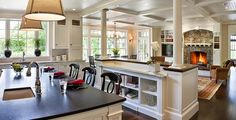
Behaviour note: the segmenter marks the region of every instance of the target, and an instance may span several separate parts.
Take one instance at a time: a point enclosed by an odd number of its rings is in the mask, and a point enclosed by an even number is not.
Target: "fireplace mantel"
[[[186,43],[183,45],[188,46],[212,46],[212,43]]]

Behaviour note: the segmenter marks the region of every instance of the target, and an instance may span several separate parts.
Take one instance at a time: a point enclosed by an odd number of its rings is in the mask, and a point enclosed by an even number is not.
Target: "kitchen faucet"
[[[41,84],[39,76],[39,66],[37,62],[31,62],[28,67],[28,69],[26,73],[26,76],[31,76],[31,67],[34,63],[36,66],[36,77],[35,86],[36,94],[41,94]]]

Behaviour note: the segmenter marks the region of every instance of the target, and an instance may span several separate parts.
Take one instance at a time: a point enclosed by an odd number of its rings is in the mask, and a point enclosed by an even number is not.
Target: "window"
[[[138,59],[141,60],[145,60],[143,61],[149,60],[150,56],[150,41],[149,34],[149,30],[139,30],[138,33]]]
[[[114,38],[114,31],[108,31],[107,34],[107,53],[113,55],[112,49],[114,48],[118,48],[120,50],[119,53],[121,55],[127,55],[127,33],[126,31],[122,31],[120,30],[116,32],[116,33],[118,37],[116,38]]]
[[[101,55],[101,31],[97,29],[90,28],[86,26],[85,26],[83,30],[83,58],[84,60],[88,59],[88,56],[95,56],[96,54]],[[119,36],[119,37],[116,41],[113,36],[114,35],[114,31],[107,31],[107,54],[113,55],[112,49],[115,48],[119,48],[120,50],[119,54],[122,55],[127,55],[127,33],[128,32],[119,30],[117,33]]]
[[[84,60],[88,59],[88,56],[94,56],[98,54],[100,55],[101,53],[101,34],[100,30],[94,30],[84,29],[83,36],[83,58]]]
[[[236,59],[236,35],[232,35],[230,38],[230,49],[231,59]]]
[[[38,37],[40,40],[40,46],[41,54],[44,56],[48,56],[49,54],[47,49],[48,49],[47,45],[48,33],[48,22],[41,22],[43,30],[40,30],[39,32],[39,36]]]
[[[20,20],[7,20],[5,21],[0,21],[0,49],[4,49],[3,50],[5,49],[4,43],[5,45],[5,39],[10,38],[11,44],[10,48],[12,52],[12,56],[10,57],[21,57],[23,51],[25,52],[26,56],[30,57],[34,57],[35,56],[34,53],[35,48],[34,43],[34,39],[38,37],[40,39],[41,39],[40,43],[40,47],[42,54],[40,55],[44,56],[48,55],[46,44],[47,38],[48,22],[42,22],[43,30],[39,31],[40,32],[27,31],[23,31],[19,30],[21,22]],[[4,55],[3,51],[0,52],[2,58]]]
[[[4,53],[5,48],[4,43],[5,45],[6,32],[5,27],[6,29],[5,25],[6,27],[6,22],[4,21],[0,21],[0,50],[1,48],[0,54],[2,58]]]

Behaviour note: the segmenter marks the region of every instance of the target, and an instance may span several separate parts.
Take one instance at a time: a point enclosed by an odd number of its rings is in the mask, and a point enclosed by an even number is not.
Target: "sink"
[[[5,100],[10,100],[19,99],[28,98],[35,97],[35,96],[31,88],[32,87],[25,87],[21,88],[7,89],[4,90],[3,99],[3,100],[7,101]]]

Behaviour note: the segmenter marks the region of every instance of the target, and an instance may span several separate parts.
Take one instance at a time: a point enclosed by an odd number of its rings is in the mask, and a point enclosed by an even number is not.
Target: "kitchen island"
[[[198,69],[196,65],[184,64],[178,67],[174,66],[169,66],[171,65],[167,63],[160,63],[160,71],[153,72],[153,66],[148,65],[147,62],[143,61],[129,59],[117,58],[97,58],[96,63],[97,73],[98,75],[104,72],[109,71],[117,73],[121,75],[122,79],[121,87],[122,93],[121,95],[127,98],[123,105],[134,110],[145,114],[159,120],[165,119],[170,120],[187,120],[191,118],[199,109],[198,96]],[[99,81],[95,85],[99,87]]]
[[[90,87],[86,89],[74,90],[67,90],[67,94],[61,94],[57,79],[54,80],[53,85],[49,80],[48,74],[44,73],[40,75],[42,94],[39,95],[35,94],[34,86],[35,82],[35,69],[32,69],[32,77],[25,77],[26,71],[26,67],[22,72],[22,79],[13,79],[16,73],[11,69],[4,69],[0,81],[0,120],[13,120],[42,119],[65,119],[88,120],[100,119],[111,120],[115,119],[118,120],[122,120],[121,116],[122,110],[121,105],[125,98],[112,94],[108,94],[95,88]],[[34,93],[35,96],[30,98],[26,98],[11,100],[3,100],[4,89],[21,88],[25,87],[30,87]]]

